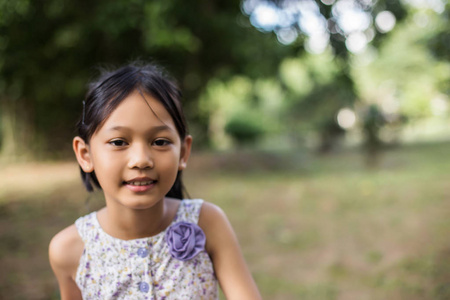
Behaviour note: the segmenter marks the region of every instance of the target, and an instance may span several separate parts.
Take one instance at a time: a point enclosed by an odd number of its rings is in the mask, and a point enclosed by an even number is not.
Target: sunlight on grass
[[[75,182],[79,180],[79,175],[78,166],[75,162],[63,163],[58,163],[34,163],[0,166],[2,169],[0,176],[0,202],[11,200],[8,198],[17,198],[38,196],[39,197],[52,193],[55,189],[62,188],[66,188]]]

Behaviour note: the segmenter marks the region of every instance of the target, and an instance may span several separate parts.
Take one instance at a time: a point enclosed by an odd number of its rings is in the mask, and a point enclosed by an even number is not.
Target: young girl
[[[216,206],[198,199],[194,200],[183,199],[181,175],[186,166],[191,151],[192,137],[188,134],[180,101],[181,95],[177,87],[156,66],[132,64],[101,76],[99,80],[91,85],[83,105],[83,113],[78,125],[78,136],[73,139],[73,148],[81,170],[83,181],[88,191],[98,188],[104,192],[106,203],[104,208],[80,218],[53,238],[49,247],[50,262],[58,281],[62,299],[218,299],[217,281],[228,299],[261,299],[258,290],[246,266],[233,230],[223,211]]]

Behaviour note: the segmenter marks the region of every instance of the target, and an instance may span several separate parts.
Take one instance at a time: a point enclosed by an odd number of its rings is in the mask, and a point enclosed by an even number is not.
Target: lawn
[[[407,146],[388,150],[381,156],[378,168],[366,169],[364,159],[357,151],[350,150],[326,156],[317,156],[307,153],[201,153],[193,156],[185,176],[185,182],[191,197],[206,199],[223,207],[236,231],[249,266],[265,299],[450,299],[450,158],[450,143]],[[2,166],[0,185],[0,299],[58,299],[57,285],[48,264],[47,253],[48,242],[57,231],[74,222],[77,217],[101,206],[101,195],[88,196],[79,181],[77,165],[72,162],[53,162]]]

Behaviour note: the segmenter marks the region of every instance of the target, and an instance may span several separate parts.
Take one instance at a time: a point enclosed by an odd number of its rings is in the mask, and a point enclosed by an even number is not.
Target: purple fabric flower
[[[178,222],[169,227],[167,232],[165,236],[165,239],[169,247],[169,251],[173,258],[183,261],[190,260],[204,250],[205,246],[206,238],[204,233],[201,228],[197,225],[193,223],[183,222]]]

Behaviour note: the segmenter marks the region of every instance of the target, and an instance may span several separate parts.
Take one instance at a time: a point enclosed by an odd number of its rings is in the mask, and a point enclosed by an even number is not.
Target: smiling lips
[[[129,181],[124,181],[124,185],[132,191],[135,192],[144,192],[150,189],[155,185],[157,181],[147,178],[136,178]]]
[[[157,181],[128,181],[130,182],[125,182],[125,184],[127,184],[137,186],[142,186],[149,185],[156,182]]]

